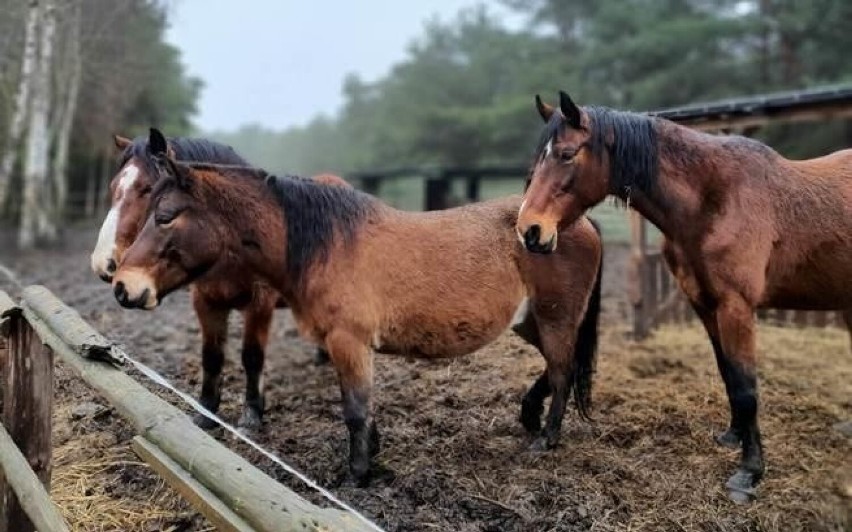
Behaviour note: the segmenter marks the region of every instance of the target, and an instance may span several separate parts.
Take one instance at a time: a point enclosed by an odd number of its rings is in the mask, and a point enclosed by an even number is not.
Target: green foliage
[[[527,24],[520,30],[509,30],[484,7],[463,11],[451,22],[431,21],[409,49],[407,58],[373,84],[350,75],[342,87],[345,103],[339,116],[319,118],[307,126],[278,133],[249,127],[232,134],[217,134],[258,163],[277,171],[312,173],[323,171],[341,172],[427,164],[472,165],[506,162],[524,164],[540,127],[531,99],[536,92],[552,100],[559,88],[569,91],[578,102],[638,110],[648,110],[706,100],[852,80],[852,65],[847,56],[852,46],[852,3],[842,0],[503,0],[504,6],[526,16]],[[787,154],[798,156],[816,155],[852,142],[852,130],[845,121],[832,124],[809,124],[807,138],[800,134],[802,125],[768,128],[762,137]]]

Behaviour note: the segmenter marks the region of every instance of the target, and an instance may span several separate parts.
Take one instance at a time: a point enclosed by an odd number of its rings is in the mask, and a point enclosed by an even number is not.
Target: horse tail
[[[603,252],[597,270],[594,286],[587,308],[579,329],[576,344],[572,376],[575,404],[579,414],[584,419],[591,420],[589,413],[591,405],[591,393],[599,336],[599,321],[601,309],[601,297],[603,262]],[[599,237],[601,236],[600,228],[596,222],[590,219]]]

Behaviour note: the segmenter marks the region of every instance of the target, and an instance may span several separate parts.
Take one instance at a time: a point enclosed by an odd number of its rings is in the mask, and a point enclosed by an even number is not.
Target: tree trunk
[[[4,210],[13,170],[29,106],[32,81],[37,49],[37,34],[40,11],[38,0],[31,0],[26,20],[25,37],[20,79],[12,113],[8,138],[8,143],[0,161],[0,213]]]
[[[56,228],[49,217],[51,204],[44,200],[49,199],[50,185],[48,181],[49,157],[49,143],[48,120],[51,104],[51,70],[53,51],[53,44],[56,25],[54,4],[52,0],[45,0],[42,14],[39,49],[37,64],[34,70],[32,98],[24,164],[24,179],[21,221],[19,232],[19,245],[23,248],[33,247],[38,239],[49,241],[56,238]]]
[[[75,116],[82,71],[80,47],[81,0],[73,0],[69,22],[70,26],[68,33],[66,65],[69,69],[64,100],[62,104],[57,126],[56,146],[52,171],[56,194],[55,201],[55,223],[60,224],[64,217],[67,204],[68,188],[68,181],[67,170],[71,132]]]

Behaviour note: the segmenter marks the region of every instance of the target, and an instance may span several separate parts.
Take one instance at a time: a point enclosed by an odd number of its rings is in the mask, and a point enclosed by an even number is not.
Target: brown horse
[[[245,403],[238,425],[247,430],[257,429],[261,425],[264,403],[262,389],[262,374],[269,329],[274,310],[285,306],[279,294],[274,289],[262,284],[237,286],[203,282],[192,283],[190,291],[193,306],[199,322],[202,336],[202,383],[200,403],[215,413],[220,403],[221,376],[229,315],[232,309],[240,309],[244,318],[242,361],[246,375]],[[168,141],[153,131],[149,139],[142,137],[132,140],[119,136],[114,137],[116,146],[121,152],[120,171],[111,181],[112,205],[100,230],[98,240],[91,257],[92,270],[103,280],[111,282],[118,262],[137,236],[145,221],[150,201],[150,192],[158,177],[154,158],[163,151],[181,160],[246,166],[247,162],[230,147],[204,139],[173,138]],[[341,186],[350,186],[337,176],[324,175],[315,179]],[[195,422],[206,429],[215,425],[206,417],[197,414]],[[317,361],[328,358],[323,349],[317,351]]]
[[[513,234],[520,196],[436,212],[416,213],[397,211],[368,194],[297,178],[277,178],[252,168],[225,170],[207,165],[186,165],[163,159],[163,177],[154,190],[149,219],[120,264],[114,282],[116,297],[123,306],[154,309],[168,293],[190,282],[265,282],[279,290],[289,303],[303,335],[327,347],[338,374],[343,400],[343,415],[350,434],[350,470],[360,485],[368,480],[371,457],[378,451],[378,434],[372,415],[373,351],[430,358],[463,356],[489,343],[504,331],[529,297],[530,319],[518,330],[543,354],[548,367],[528,391],[522,403],[521,420],[529,431],[539,433],[544,397],[553,393],[546,425],[532,446],[540,450],[556,445],[571,385],[579,412],[584,416],[588,406],[600,301],[601,238],[585,217],[560,236],[560,251],[549,257],[526,255]]]
[[[585,211],[611,194],[637,210],[665,234],[664,254],[668,264],[703,323],[710,338],[729,399],[731,418],[729,429],[717,438],[721,444],[743,447],[740,467],[727,483],[734,501],[749,501],[765,470],[757,415],[758,409],[754,309],[768,307],[809,310],[845,310],[849,320],[852,310],[852,150],[844,150],[815,160],[789,161],[760,142],[737,136],[715,136],[698,132],[662,119],[596,107],[579,108],[562,92],[558,111],[536,99],[538,110],[547,125],[542,136],[516,227],[528,250],[535,252],[552,252],[559,231],[568,229]]]

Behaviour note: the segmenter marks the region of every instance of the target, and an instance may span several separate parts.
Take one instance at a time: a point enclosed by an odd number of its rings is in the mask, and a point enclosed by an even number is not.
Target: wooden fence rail
[[[14,391],[16,404],[29,401],[41,406],[35,411],[40,419],[33,424],[48,434],[46,459],[43,451],[45,438],[15,442],[24,452],[35,441],[41,451],[36,462],[29,455],[30,465],[49,471],[50,406],[52,395],[52,360],[47,354],[53,353],[111,404],[139,432],[133,446],[143,458],[219,528],[225,530],[295,531],[326,530],[367,531],[367,526],[352,514],[335,508],[323,508],[316,506],[270,477],[199,429],[183,412],[156,396],[124,372],[102,359],[112,351],[110,343],[81,319],[74,310],[66,306],[44,287],[31,286],[24,289],[21,307],[17,306],[0,290],[0,312],[5,311],[13,316],[12,324],[4,328],[9,347],[5,359],[10,360],[21,341],[32,347],[30,368],[50,366],[50,371],[37,370],[27,379],[6,372],[6,392]],[[32,491],[17,493],[25,515],[43,531],[64,530],[58,522],[50,527],[27,501]],[[2,465],[7,474],[11,471],[4,458]],[[45,490],[39,497],[42,505],[47,498]],[[23,384],[34,382],[36,388],[25,388]],[[30,528],[10,528],[16,532]],[[41,395],[43,399],[33,398],[33,394]],[[8,399],[4,399],[4,406],[9,407]]]

